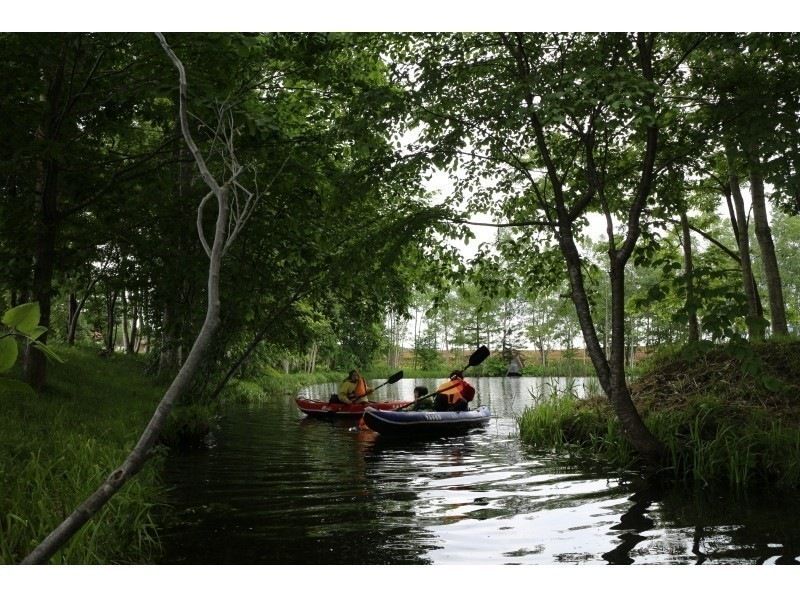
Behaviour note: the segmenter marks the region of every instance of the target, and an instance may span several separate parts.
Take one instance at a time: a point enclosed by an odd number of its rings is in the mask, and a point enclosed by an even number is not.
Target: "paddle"
[[[485,346],[481,346],[470,356],[468,365],[461,369],[462,373],[469,367],[476,366],[483,362],[490,354],[489,349]],[[393,411],[399,411],[411,407],[424,399],[428,398],[436,394],[441,391],[437,390],[415,400],[408,405],[396,409]],[[457,382],[451,386],[447,387],[442,390],[448,390],[457,386]]]
[[[401,370],[392,375],[383,383],[374,388],[368,392],[355,398],[355,400],[362,398],[372,393],[378,389],[388,384],[393,384],[403,378],[403,371]]]

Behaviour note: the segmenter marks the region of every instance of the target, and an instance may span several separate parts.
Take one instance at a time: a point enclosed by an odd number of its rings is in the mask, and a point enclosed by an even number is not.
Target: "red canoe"
[[[366,408],[368,406],[378,410],[391,410],[400,408],[411,404],[413,400],[384,402],[373,402],[353,404],[332,403],[309,399],[302,397],[297,397],[295,401],[299,409],[307,415],[314,416],[344,416],[359,417],[363,415]]]

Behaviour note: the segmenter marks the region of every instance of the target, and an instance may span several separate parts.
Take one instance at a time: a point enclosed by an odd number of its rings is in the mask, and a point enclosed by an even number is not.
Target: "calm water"
[[[796,516],[797,494],[753,493],[740,498],[715,492],[656,490],[636,476],[564,467],[552,456],[529,450],[519,443],[514,417],[539,396],[567,383],[562,379],[477,379],[478,401],[491,407],[494,419],[486,428],[463,437],[411,442],[389,442],[370,432],[354,432],[352,422],[331,422],[305,418],[288,395],[258,406],[227,406],[210,449],[171,455],[166,471],[172,509],[164,518],[165,563],[266,564],[426,564],[683,563],[694,564],[799,563],[800,525]],[[379,400],[410,397],[416,384],[435,388],[436,380],[404,380],[376,392]],[[318,385],[303,394],[326,398],[335,385]]]

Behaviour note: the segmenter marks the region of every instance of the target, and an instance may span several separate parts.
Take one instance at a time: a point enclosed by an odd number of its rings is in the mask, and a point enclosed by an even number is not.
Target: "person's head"
[[[424,386],[416,386],[413,391],[415,400],[428,394],[428,388]]]
[[[463,371],[459,370],[454,370],[450,373],[449,378],[450,380],[463,379]]]
[[[350,371],[348,375],[348,379],[352,382],[357,382],[359,378],[359,372],[355,369]]]

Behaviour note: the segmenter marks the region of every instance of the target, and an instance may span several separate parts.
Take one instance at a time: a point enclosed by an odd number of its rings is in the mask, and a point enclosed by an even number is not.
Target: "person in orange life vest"
[[[466,411],[468,408],[468,402],[474,398],[475,393],[475,389],[463,379],[463,372],[459,370],[455,370],[449,375],[449,380],[440,385],[435,396],[434,407],[435,411]]]
[[[340,383],[337,396],[339,402],[347,404],[362,403],[367,403],[368,399],[367,395],[374,389],[368,387],[364,379],[356,369],[350,371],[348,377]]]

